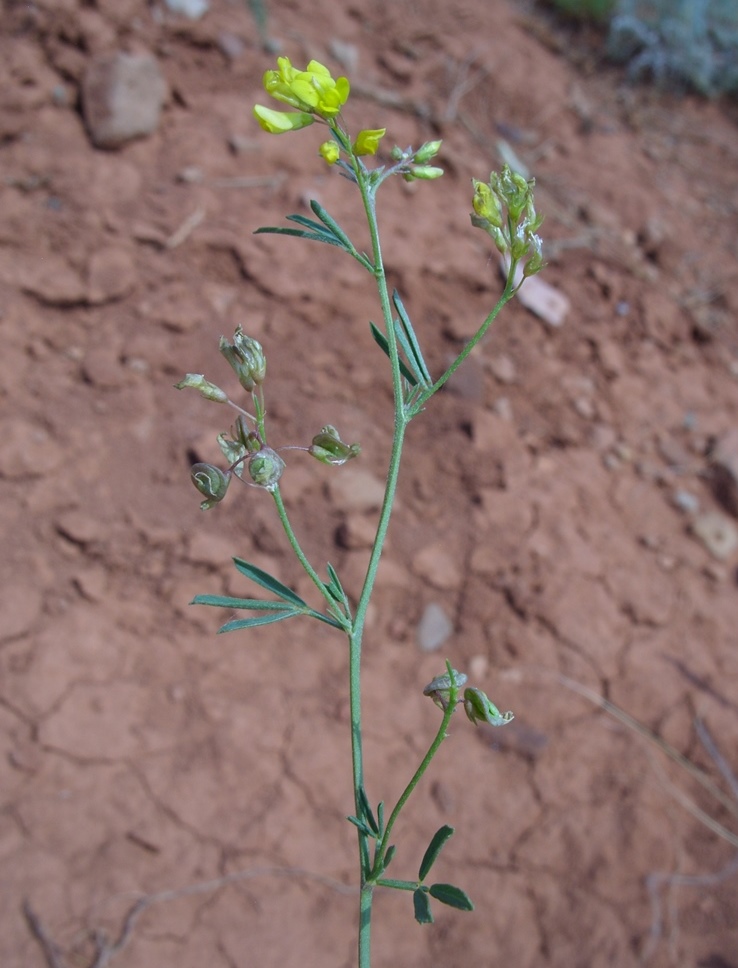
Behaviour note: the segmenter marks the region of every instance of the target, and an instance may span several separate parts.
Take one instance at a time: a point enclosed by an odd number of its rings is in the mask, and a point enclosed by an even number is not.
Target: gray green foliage
[[[609,22],[607,53],[616,62],[626,64],[631,80],[652,80],[662,88],[692,89],[707,96],[738,92],[738,0],[552,0],[553,5],[567,15],[603,23]]]
[[[709,96],[738,91],[738,3],[734,0],[618,0],[610,25],[607,50],[613,58],[628,64],[629,75],[636,79],[650,76],[660,85],[683,84]]]

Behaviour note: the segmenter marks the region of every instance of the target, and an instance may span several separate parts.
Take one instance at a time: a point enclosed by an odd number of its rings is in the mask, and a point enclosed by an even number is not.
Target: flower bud
[[[464,708],[467,716],[472,723],[486,723],[493,726],[501,726],[511,721],[515,717],[510,710],[502,714],[481,690],[473,687],[467,687],[464,691]]]
[[[425,142],[413,156],[413,161],[418,164],[425,164],[435,157],[440,149],[442,141],[440,140]]]
[[[413,167],[403,176],[409,181],[417,179],[424,180],[434,180],[440,177],[444,174],[444,170],[438,167],[423,165],[418,165]]]
[[[277,485],[285,468],[285,463],[279,455],[270,447],[262,447],[259,451],[253,454],[248,463],[249,474],[254,484],[272,491]]]
[[[323,158],[327,164],[332,165],[336,163],[340,156],[340,149],[338,143],[335,141],[331,140],[323,143],[319,149],[319,153]]]
[[[227,402],[228,398],[226,393],[219,387],[204,378],[204,375],[188,373],[180,382],[174,385],[177,389],[191,388],[197,389],[206,399],[221,403]]]
[[[225,338],[221,337],[219,347],[222,354],[230,364],[234,370],[242,387],[248,391],[252,391],[257,384],[261,384],[265,378],[266,368],[266,359],[260,343],[256,340],[245,335],[239,325],[234,333],[233,344],[229,344]]]
[[[311,455],[323,463],[338,466],[342,465],[360,453],[360,444],[348,445],[341,441],[338,432],[335,427],[328,425],[323,427],[319,434],[315,435],[308,450]]]
[[[453,680],[447,673],[433,679],[423,690],[423,695],[430,697],[439,707],[445,710],[449,704],[451,686],[458,689],[462,687],[467,681],[467,676],[464,674],[452,669]]]
[[[379,142],[386,132],[386,128],[380,129],[368,129],[360,131],[353,144],[353,150],[356,155],[375,155],[378,149]]]
[[[194,463],[190,469],[191,479],[196,488],[206,499],[200,504],[201,510],[206,510],[223,500],[227,491],[230,477],[214,465],[203,463]]]

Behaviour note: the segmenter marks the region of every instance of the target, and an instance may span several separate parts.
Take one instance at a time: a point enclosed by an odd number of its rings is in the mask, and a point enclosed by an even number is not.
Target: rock
[[[21,289],[47,305],[60,306],[71,306],[83,304],[87,299],[86,287],[77,272],[61,257],[51,253],[47,253],[31,263],[19,266],[18,283]]]
[[[84,547],[96,542],[104,540],[107,529],[107,524],[96,516],[88,513],[81,509],[73,509],[65,512],[58,517],[55,522],[56,529],[61,535],[74,544]]]
[[[677,509],[687,514],[693,515],[699,511],[699,498],[691,492],[685,489],[676,489],[672,495],[672,502]]]
[[[431,602],[425,608],[417,628],[417,642],[421,651],[428,652],[438,651],[453,632],[453,625],[442,607],[435,602]]]
[[[412,571],[433,586],[441,590],[450,589],[457,589],[461,586],[463,578],[456,562],[446,549],[444,543],[439,542],[427,546],[415,555],[412,562]]]
[[[711,468],[714,488],[717,497],[726,509],[734,516],[738,517],[738,430],[734,429],[720,438],[713,449],[711,455]]]
[[[339,528],[337,534],[337,540],[341,547],[351,550],[372,548],[376,533],[376,523],[372,518],[360,513],[351,513]]]
[[[520,289],[517,298],[524,306],[549,325],[553,327],[558,327],[562,325],[570,309],[570,302],[568,297],[536,275],[526,278]],[[508,267],[509,263],[502,257],[500,265],[503,278],[507,278]],[[515,275],[515,281],[518,285],[523,279],[523,268],[519,265]]]
[[[87,301],[94,306],[121,299],[133,290],[136,279],[136,270],[131,253],[126,249],[115,247],[108,247],[95,252],[90,259],[89,268]]]
[[[355,511],[366,512],[379,509],[382,503],[384,495],[384,483],[368,471],[351,468],[338,468],[331,477],[328,488],[331,501],[339,508],[347,512]]]
[[[161,109],[167,94],[167,86],[155,58],[148,54],[126,54],[119,51],[95,56],[89,64],[82,82],[82,101],[84,118],[92,143],[99,148],[115,148],[128,141],[151,134],[158,126]]]
[[[694,534],[714,557],[720,560],[728,559],[738,547],[738,529],[728,517],[719,512],[713,511],[699,515],[692,520],[691,529]]]
[[[208,0],[165,0],[166,7],[172,12],[181,14],[193,20],[200,19],[209,8]]]
[[[491,358],[487,363],[489,370],[498,382],[506,385],[515,383],[517,379],[517,373],[515,365],[509,356],[502,354]]]

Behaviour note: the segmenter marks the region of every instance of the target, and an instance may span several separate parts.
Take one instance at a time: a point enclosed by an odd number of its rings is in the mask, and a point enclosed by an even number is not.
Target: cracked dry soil
[[[0,533],[0,853],[0,964],[8,968],[50,965],[22,910],[27,900],[66,966],[91,966],[100,930],[115,940],[135,899],[155,894],[112,962],[116,968],[351,966],[355,911],[345,648],[340,637],[297,622],[215,639],[219,616],[187,605],[195,592],[249,593],[228,562],[232,553],[253,560],[313,599],[288,552],[267,495],[244,490],[204,516],[187,477],[190,460],[216,458],[215,435],[228,424],[220,409],[171,387],[188,369],[227,382],[216,339],[239,323],[264,343],[269,361],[268,404],[275,443],[303,443],[329,421],[364,449],[358,462],[338,471],[291,456],[283,488],[301,538],[315,563],[331,560],[354,592],[366,561],[372,487],[388,457],[389,378],[368,329],[378,309],[358,267],[316,246],[251,234],[318,199],[357,240],[363,232],[351,188],[319,159],[314,128],[283,139],[260,134],[249,113],[273,56],[263,53],[246,5],[219,0],[195,23],[132,0],[6,2],[0,39]],[[507,311],[458,379],[411,428],[397,511],[366,639],[366,737],[370,799],[395,800],[433,731],[439,713],[421,694],[447,655],[518,718],[491,737],[459,720],[399,828],[395,876],[412,876],[429,837],[444,822],[457,827],[438,872],[468,889],[478,908],[472,916],[439,909],[435,926],[417,927],[405,896],[376,898],[375,966],[737,966],[738,880],[729,874],[735,848],[685,809],[677,790],[735,831],[734,798],[720,805],[650,744],[562,683],[564,676],[608,698],[721,782],[715,756],[694,731],[699,716],[730,766],[738,771],[737,552],[716,558],[694,532],[699,514],[725,514],[711,480],[710,447],[735,427],[738,410],[738,131],[729,105],[630,89],[577,45],[531,10],[499,0],[270,3],[270,31],[293,60],[355,58],[347,117],[354,127],[383,127],[399,145],[444,138],[442,183],[387,186],[380,200],[386,259],[436,369],[485,316],[501,289],[494,253],[468,222],[471,176],[487,177],[502,137],[534,172],[550,265],[543,276],[572,302],[563,327],[551,328],[517,304]],[[80,116],[77,90],[90,57],[113,48],[151,51],[159,61],[170,91],[157,132],[112,152],[92,148]],[[424,655],[416,645],[416,625],[429,602],[442,606],[455,629],[440,653]],[[159,895],[222,878],[217,889]]]

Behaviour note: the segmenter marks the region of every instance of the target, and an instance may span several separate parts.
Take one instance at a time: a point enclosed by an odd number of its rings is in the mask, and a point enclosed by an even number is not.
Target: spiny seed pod
[[[231,477],[214,465],[203,463],[194,463],[190,470],[192,482],[200,493],[207,499],[200,504],[201,510],[207,510],[224,499]]]
[[[277,485],[285,468],[285,463],[279,455],[270,447],[263,447],[250,458],[248,465],[249,474],[254,484],[272,491]]]

